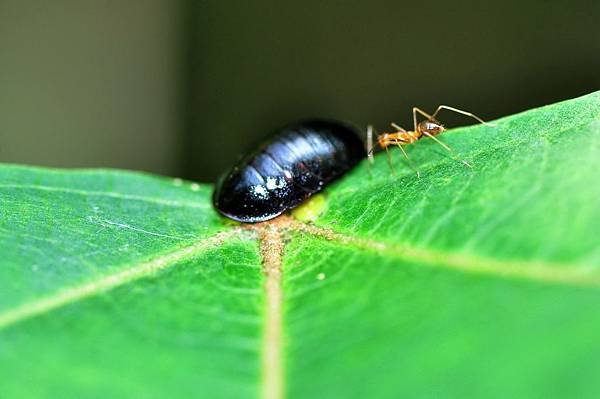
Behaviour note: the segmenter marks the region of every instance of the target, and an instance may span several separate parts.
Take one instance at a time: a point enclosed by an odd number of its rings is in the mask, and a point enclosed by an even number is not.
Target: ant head
[[[390,138],[390,134],[388,133],[382,133],[377,136],[377,143],[381,149],[386,148],[388,145],[389,147]]]
[[[433,136],[437,135],[445,131],[446,130],[444,126],[438,122],[429,120],[425,120],[420,122],[417,126],[418,131],[427,133]]]

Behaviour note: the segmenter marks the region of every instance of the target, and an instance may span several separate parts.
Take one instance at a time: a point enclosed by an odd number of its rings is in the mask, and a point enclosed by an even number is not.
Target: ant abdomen
[[[433,136],[437,135],[441,133],[445,130],[444,126],[438,123],[429,120],[425,120],[420,122],[419,123],[416,130],[416,131],[425,134],[427,133]]]

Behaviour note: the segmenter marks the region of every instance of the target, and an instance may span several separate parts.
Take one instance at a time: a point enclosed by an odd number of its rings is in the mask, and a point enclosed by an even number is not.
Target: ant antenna
[[[372,125],[368,125],[367,130],[367,154],[368,160],[370,165],[374,163],[373,154],[374,150],[373,143],[373,127]]]

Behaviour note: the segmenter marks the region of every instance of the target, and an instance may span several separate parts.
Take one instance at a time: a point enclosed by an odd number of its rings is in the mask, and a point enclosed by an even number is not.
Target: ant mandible
[[[482,120],[482,119],[469,112],[445,105],[439,105],[434,113],[430,115],[417,107],[413,107],[413,116],[414,130],[408,131],[394,123],[390,124],[396,131],[388,133],[383,133],[378,135],[376,144],[381,148],[386,150],[388,162],[394,176],[395,172],[388,147],[395,145],[399,147],[410,166],[416,171],[417,177],[420,177],[420,173],[412,164],[404,148],[405,145],[411,144],[424,137],[429,137],[449,152],[453,153],[452,149],[447,145],[435,137],[443,132],[447,129],[436,119],[436,115],[442,110],[447,110],[471,117],[483,124],[489,126],[496,126]],[[367,153],[370,163],[374,163],[373,156],[374,149],[373,142],[373,127],[369,125],[367,131]],[[417,112],[428,119],[418,122],[417,123]],[[467,161],[461,160],[467,167],[472,167]]]

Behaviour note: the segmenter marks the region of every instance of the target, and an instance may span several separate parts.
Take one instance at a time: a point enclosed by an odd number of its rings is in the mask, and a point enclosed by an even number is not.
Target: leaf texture
[[[397,176],[392,175],[384,157],[377,156],[372,168],[365,162],[325,191],[325,211],[311,224],[285,216],[267,224],[243,226],[225,221],[210,207],[211,186],[123,171],[105,170],[65,171],[8,165],[0,166],[0,391],[4,397],[243,397],[457,397],[597,397],[600,393],[600,344],[596,332],[600,327],[600,221],[598,171],[600,167],[600,97],[598,93],[501,119],[492,127],[480,125],[452,130],[439,137],[455,150],[451,154],[427,138],[407,151],[422,175],[418,179],[397,150],[392,152]]]

